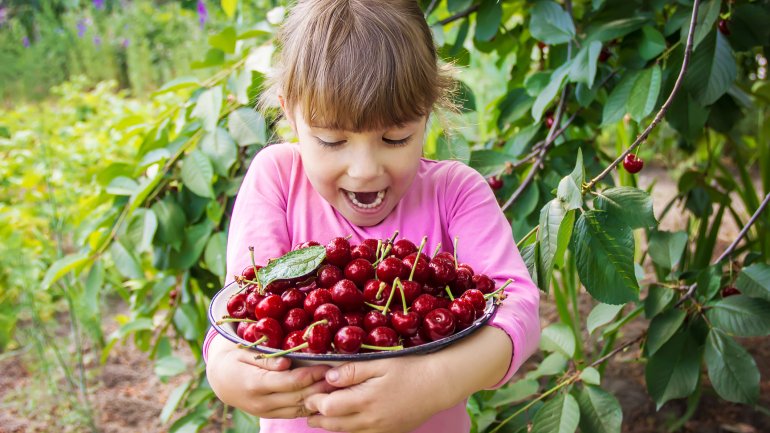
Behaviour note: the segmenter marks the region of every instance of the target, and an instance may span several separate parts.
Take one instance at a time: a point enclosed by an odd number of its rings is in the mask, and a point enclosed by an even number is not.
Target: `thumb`
[[[253,353],[245,353],[241,360],[246,363],[266,370],[275,371],[283,371],[289,369],[291,366],[291,360],[287,358],[283,357],[266,358],[260,357],[257,353],[256,355]]]
[[[325,378],[328,383],[337,387],[347,387],[358,384],[365,381],[373,376],[372,369],[368,367],[367,363],[363,362],[349,362],[341,365],[326,372]]]

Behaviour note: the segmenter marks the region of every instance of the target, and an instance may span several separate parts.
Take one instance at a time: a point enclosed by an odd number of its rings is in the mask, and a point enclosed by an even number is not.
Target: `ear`
[[[282,95],[278,95],[278,99],[284,116],[289,122],[296,136],[297,130],[295,121],[293,113],[289,108],[288,110],[287,104],[285,99]]]

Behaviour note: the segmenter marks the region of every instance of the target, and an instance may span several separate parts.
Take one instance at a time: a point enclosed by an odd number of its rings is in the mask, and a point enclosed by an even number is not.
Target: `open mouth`
[[[346,194],[353,205],[362,209],[372,209],[378,207],[383,203],[386,193],[386,189],[381,191],[371,192],[355,192],[343,190]]]

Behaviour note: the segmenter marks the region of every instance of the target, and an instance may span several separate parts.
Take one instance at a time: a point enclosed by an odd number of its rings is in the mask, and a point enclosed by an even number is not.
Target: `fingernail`
[[[329,370],[326,375],[327,379],[327,381],[332,382],[337,382],[339,379],[339,375],[338,371],[334,370]]]

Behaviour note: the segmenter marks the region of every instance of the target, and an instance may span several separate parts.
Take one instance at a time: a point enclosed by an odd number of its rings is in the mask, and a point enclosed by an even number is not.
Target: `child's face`
[[[294,115],[289,117],[299,140],[301,157],[308,179],[319,194],[352,223],[361,226],[372,226],[381,222],[392,211],[409,188],[417,172],[422,154],[427,117],[403,125],[379,130],[360,132],[327,129],[307,124],[299,110],[294,110]]]

